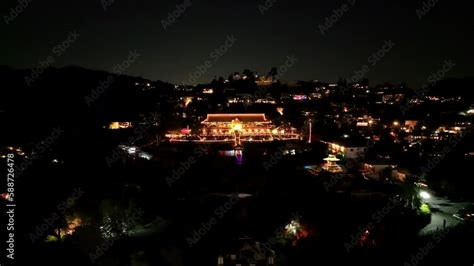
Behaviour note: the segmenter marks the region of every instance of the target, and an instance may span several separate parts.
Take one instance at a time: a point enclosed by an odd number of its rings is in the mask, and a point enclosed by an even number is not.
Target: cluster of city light
[[[340,152],[344,152],[345,151],[345,147],[334,143],[329,143],[331,150],[335,152],[336,153]]]
[[[81,218],[77,217],[67,217],[67,228],[60,229],[61,231],[61,235],[72,235],[76,230],[76,228],[80,227],[82,224],[83,223]]]
[[[460,127],[457,126],[453,127],[439,127],[436,131],[435,129],[435,133],[439,134],[440,133],[458,134],[465,129],[463,128],[465,127]]]
[[[202,121],[203,127],[194,134],[190,132],[181,132],[175,131],[169,132],[165,135],[172,142],[197,141],[202,142],[222,142],[233,141],[237,143],[248,141],[254,141],[258,142],[267,141],[273,141],[275,138],[285,140],[292,140],[301,138],[294,128],[278,128],[272,125],[272,122],[267,119],[263,113],[257,114],[246,113],[244,114],[208,114],[206,119]],[[283,112],[283,108],[281,108],[280,112]]]
[[[25,152],[19,147],[17,148],[9,146],[9,147],[6,148],[11,151],[16,153],[16,154],[21,156],[25,156]],[[6,158],[6,154],[5,156],[4,154],[0,156],[2,158]]]
[[[83,226],[83,222],[81,218],[77,217],[67,216],[66,219],[67,224],[66,227],[55,229],[54,231],[57,236],[53,236],[55,235],[48,235],[45,240],[45,242],[55,242],[64,239],[67,236],[73,235],[79,227]],[[61,239],[57,237],[59,235]]]
[[[132,127],[132,123],[130,122],[111,122],[110,124],[109,122],[108,128],[113,130],[122,129],[130,128]]]
[[[280,130],[276,129],[271,129],[273,130],[267,129],[244,129],[242,125],[243,124],[237,123],[239,124],[232,124],[229,126],[230,130],[222,129],[213,129],[210,131],[214,134],[232,134],[236,132],[240,132],[252,134],[253,133],[264,133],[281,134],[285,134],[286,131],[283,129]],[[184,136],[187,134],[166,134],[167,137],[174,136]],[[204,129],[203,128],[202,133],[207,135],[208,131]]]
[[[229,103],[233,104],[238,103],[250,103],[250,99],[238,98],[232,98],[234,99],[229,99],[228,102]]]
[[[183,99],[184,103],[185,107],[186,107],[192,102],[193,98],[194,97],[186,97]]]
[[[205,88],[204,90],[203,88],[203,93],[206,94],[213,94],[214,92],[212,88]]]
[[[301,226],[299,222],[295,220],[292,220],[290,223],[285,226],[286,233],[292,236],[295,236],[299,230],[300,230]]]
[[[258,103],[265,104],[276,104],[276,101],[272,99],[258,99],[254,102]]]

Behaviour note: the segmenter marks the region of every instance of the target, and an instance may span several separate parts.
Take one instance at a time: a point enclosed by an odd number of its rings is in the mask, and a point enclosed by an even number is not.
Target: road
[[[433,191],[430,191],[431,198],[424,200],[431,206],[431,223],[427,225],[420,231],[420,235],[425,235],[433,233],[438,229],[440,230],[443,229],[443,223],[446,219],[446,228],[453,227],[462,222],[462,221],[452,216],[460,209],[465,208],[473,203],[467,202],[461,202],[453,201],[447,198],[435,195]]]

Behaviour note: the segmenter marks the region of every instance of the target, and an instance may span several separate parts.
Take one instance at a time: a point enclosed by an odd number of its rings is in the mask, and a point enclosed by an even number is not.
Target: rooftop
[[[271,121],[267,120],[264,113],[256,113],[254,114],[208,114],[207,117],[202,123],[212,123],[217,122],[226,123],[230,123],[235,120],[237,120],[246,123],[258,122],[259,123],[271,123]]]

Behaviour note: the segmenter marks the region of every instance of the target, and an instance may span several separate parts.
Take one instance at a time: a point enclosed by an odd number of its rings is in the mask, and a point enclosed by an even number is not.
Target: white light
[[[285,226],[286,231],[287,233],[292,235],[296,235],[299,229],[300,229],[300,225],[298,221],[292,220],[290,223]]]
[[[152,155],[145,152],[140,152],[139,155],[139,157],[147,160],[151,160],[152,159]]]
[[[424,199],[428,199],[432,197],[431,196],[428,192],[424,191],[420,191],[419,196],[420,194],[420,197]]]

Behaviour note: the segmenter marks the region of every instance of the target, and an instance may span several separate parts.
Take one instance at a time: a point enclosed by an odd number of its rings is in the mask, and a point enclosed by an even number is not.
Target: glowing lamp
[[[420,194],[420,197],[424,199],[428,199],[432,197],[431,196],[428,192],[424,191],[420,191],[419,196]]]
[[[277,109],[276,109],[279,114],[282,115],[283,115],[284,108],[282,107],[277,107]]]
[[[109,129],[119,129],[120,127],[120,126],[119,122],[111,122],[109,125]]]
[[[234,131],[242,131],[242,124],[237,122],[231,124],[231,129]]]

